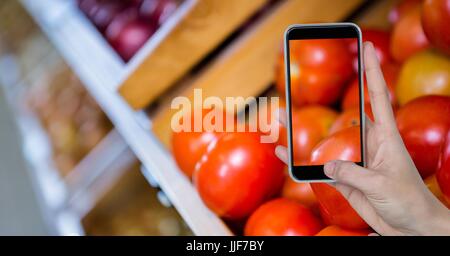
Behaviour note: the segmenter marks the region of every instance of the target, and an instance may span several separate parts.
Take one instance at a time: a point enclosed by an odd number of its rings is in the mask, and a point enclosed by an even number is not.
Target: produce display
[[[70,70],[67,66],[47,75],[33,87],[29,91],[28,102],[30,107],[38,116],[42,124],[48,133],[53,149],[53,156],[57,169],[64,175],[71,171],[81,159],[91,151],[111,129],[112,125],[100,108],[84,88],[82,84]]]
[[[200,195],[205,203],[209,207],[220,216],[229,219],[241,219],[248,216],[262,203],[277,193],[281,188],[284,179],[283,164],[275,155],[275,144],[260,144],[260,133],[240,132],[224,133],[224,134],[217,139],[214,149],[210,150],[197,164],[193,178]]]
[[[412,9],[404,13],[394,25],[392,33],[391,42],[391,52],[394,59],[399,62],[403,62],[404,61],[416,53],[421,51],[429,47],[429,42],[423,30],[421,19],[422,12],[421,8],[421,3],[418,3],[414,6],[410,8]]]
[[[293,182],[288,176],[285,167],[275,156],[274,149],[276,144],[286,145],[286,129],[282,127],[279,142],[272,144],[263,144],[256,138],[261,134],[249,132],[244,133],[232,132],[214,133],[206,132],[173,132],[172,149],[178,165],[192,180],[205,204],[232,227],[236,234],[253,235],[313,235],[324,236],[367,235],[373,232],[342,195],[333,187],[325,183],[302,184]],[[411,156],[425,183],[433,194],[446,205],[450,205],[450,46],[450,0],[402,0],[390,11],[389,20],[392,24],[390,30],[362,27],[363,40],[373,42],[382,67],[400,133]],[[302,134],[293,134],[293,147],[297,148],[293,161],[321,164],[334,159],[345,159],[353,161],[360,149],[359,141],[353,140],[359,136],[358,84],[355,72],[356,45],[344,42],[323,40],[293,48],[291,56],[293,113],[294,130]],[[274,67],[276,88],[281,98],[285,96],[284,55],[279,51],[278,65]],[[373,119],[367,88],[365,84],[365,110],[368,117]],[[333,79],[328,75],[337,72],[341,75],[339,79]],[[314,56],[322,56],[325,60],[319,60]]]
[[[83,220],[83,226],[87,235],[127,235],[142,236],[140,235],[153,236],[160,235],[164,236],[187,235],[193,235],[174,208],[169,208],[164,206],[158,201],[157,196],[158,190],[149,186],[147,182],[140,172],[138,165],[135,165],[123,174],[119,181],[99,202],[96,206]]]
[[[178,7],[179,1],[175,0],[77,0],[80,8],[103,35],[110,44],[122,58],[126,62],[130,60],[135,54]]]

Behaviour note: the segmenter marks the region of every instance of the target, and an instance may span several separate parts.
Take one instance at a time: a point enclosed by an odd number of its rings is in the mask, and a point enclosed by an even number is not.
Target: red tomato
[[[428,188],[433,194],[439,200],[450,209],[450,201],[447,199],[450,199],[450,197],[447,197],[443,194],[438,182],[436,176],[439,172],[439,168],[436,174],[436,175],[429,176],[429,177],[424,180],[424,182]]]
[[[275,69],[275,84],[276,88],[282,97],[284,98],[285,94],[285,69],[284,54],[283,49],[282,47],[278,54]],[[298,66],[298,62],[295,57],[295,54],[293,57],[291,54],[290,59],[291,66],[296,65]],[[298,78],[295,76],[291,75],[291,83],[297,83],[295,84],[299,83],[294,80]]]
[[[293,181],[289,176],[285,181],[282,191],[282,196],[296,201],[306,206],[314,211],[318,206],[317,200],[315,195],[311,188],[310,184],[308,183],[300,183]]]
[[[194,175],[194,182],[201,197],[207,206],[218,215],[227,219],[241,219],[246,217],[252,213],[257,207],[280,190],[285,176],[283,170],[285,165],[274,155],[275,145],[260,142],[261,133],[239,132],[223,134],[214,144],[210,144],[208,151],[201,159],[197,165]]]
[[[328,133],[329,129],[337,117],[338,115],[334,110],[322,106],[314,105],[312,106],[308,106],[294,111],[292,115],[292,128],[293,126],[292,134],[294,161],[297,162],[309,160],[312,150]]]
[[[319,206],[319,212],[323,222],[326,226],[332,225],[331,220],[332,219],[330,214],[327,209],[325,209],[320,203]]]
[[[390,100],[394,107],[397,103],[397,98],[395,92],[396,85],[400,67],[398,65],[391,63],[387,63],[382,66],[382,70],[386,84],[388,88]],[[346,90],[342,102],[342,109],[347,109],[357,107],[359,106],[359,83],[358,78],[355,78],[350,84]],[[368,93],[368,89],[367,80],[364,74],[364,104],[370,104],[370,98]]]
[[[352,229],[364,229],[369,227],[365,222],[351,206],[348,202],[336,189],[325,183],[314,183],[310,185],[316,195],[318,200],[321,207],[321,214],[326,223],[333,225],[337,225],[341,227]]]
[[[345,160],[358,162],[361,161],[360,134],[360,126],[353,126],[346,129],[340,131],[328,137],[315,147],[311,155],[311,164],[316,165],[321,165],[331,160]]]
[[[250,217],[246,224],[244,234],[247,236],[311,236],[320,231],[322,225],[319,219],[306,207],[294,201],[284,198],[280,198],[268,202],[259,207]]]
[[[348,109],[341,113],[331,127],[329,131],[329,134],[333,134],[337,132],[345,129],[351,127],[360,125],[360,112],[359,107],[355,107],[357,108]]]
[[[345,160],[357,162],[361,161],[360,134],[360,126],[354,126],[335,133],[321,142],[313,151],[311,158],[311,165],[321,165],[331,160]],[[322,207],[323,212],[327,215],[326,219],[332,224],[345,228],[354,229],[363,229],[369,227],[350,205],[346,199],[333,187],[325,183],[312,183],[311,186],[317,198],[319,203]]]
[[[305,40],[293,41],[290,46],[291,82],[291,95],[293,103],[299,106],[307,104],[316,104],[329,105],[335,103],[340,96],[345,85],[352,74],[352,57],[348,47],[346,40],[334,39],[320,39],[318,40]],[[280,57],[277,72],[277,87],[284,95],[284,65]]]
[[[343,111],[333,124],[331,128],[330,129],[329,134],[333,134],[338,131],[354,126],[359,126],[360,124],[360,114],[359,107],[355,107],[355,108],[348,109]],[[372,111],[371,106],[370,104],[369,104],[365,104],[364,109],[366,115],[373,123],[374,119]]]
[[[199,132],[195,132],[193,128],[191,131],[187,131],[173,132],[171,141],[172,145],[172,150],[175,160],[182,171],[190,178],[191,178],[195,169],[195,166],[200,159],[206,152],[208,146],[211,142],[216,140],[221,134],[220,132],[216,132],[212,131],[210,132],[203,129]],[[202,111],[201,118],[203,119],[211,110],[204,109]],[[185,118],[190,118],[191,118],[191,125],[193,125],[194,119],[194,113],[195,112],[191,111],[191,116],[189,117],[186,114]],[[221,112],[223,120],[227,119],[226,118],[226,113]],[[225,123],[219,124],[225,129]]]
[[[369,104],[365,104],[364,106],[364,110],[367,117],[373,122],[375,121],[371,105]],[[396,108],[394,108],[393,110],[394,112],[394,116],[396,112]]]
[[[408,58],[416,53],[421,51],[429,47],[429,43],[427,38],[423,30],[421,22],[421,6],[416,6],[411,10],[400,18],[400,19],[394,26],[391,39],[391,43],[390,47],[391,53],[394,59],[399,62],[403,62]]]
[[[443,146],[446,134],[450,126],[450,96],[443,96],[431,95],[417,98],[409,102],[399,109],[396,116],[398,128],[405,144],[412,158],[422,177],[426,178],[435,172],[437,167],[441,147]]]
[[[450,20],[450,0],[425,0],[423,5],[422,16],[422,23],[424,31],[431,43],[439,49],[446,53],[450,55],[450,26],[449,28]]]
[[[390,34],[389,32],[377,29],[362,29],[363,42],[369,41],[373,43],[376,53],[381,65],[383,65],[392,61],[389,48],[390,42]],[[357,55],[358,51],[358,47],[357,40],[350,40],[350,51],[353,55],[353,67],[355,72],[359,71],[358,70],[358,57]]]
[[[441,189],[444,195],[445,200],[448,204],[446,205],[450,207],[450,129],[447,133],[446,140],[441,152],[438,169],[436,176],[439,186]]]
[[[328,226],[320,231],[320,232],[315,235],[318,236],[367,236],[372,232],[369,230],[356,230],[344,229],[337,226],[335,226],[331,225],[333,226]]]
[[[194,172],[195,166],[196,164],[207,150],[208,145],[219,137],[219,133],[203,131],[205,132],[183,132],[173,133],[172,140],[172,149],[174,157],[177,163],[180,168],[187,176],[191,178]]]
[[[401,0],[389,13],[389,14],[388,18],[391,23],[394,24],[398,22],[400,18],[413,9],[421,4],[423,0]]]

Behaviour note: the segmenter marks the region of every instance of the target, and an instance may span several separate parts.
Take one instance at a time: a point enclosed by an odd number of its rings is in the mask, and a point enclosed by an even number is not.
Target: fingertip
[[[288,163],[287,147],[281,145],[277,145],[275,149],[275,155],[282,161],[286,164]]]
[[[330,178],[334,178],[335,171],[337,162],[335,161],[329,161],[331,162],[327,162],[324,166],[324,171],[325,175],[326,175]]]
[[[369,49],[370,47],[370,51],[372,49],[374,49],[373,43],[370,41],[365,41],[364,44],[365,49]]]
[[[364,42],[364,58],[367,65],[371,66],[375,64],[375,63],[379,63],[379,60],[374,46],[372,42],[368,41]]]
[[[282,149],[283,151],[283,146],[279,145],[278,144],[275,148],[275,152],[278,156],[278,152],[279,154]]]

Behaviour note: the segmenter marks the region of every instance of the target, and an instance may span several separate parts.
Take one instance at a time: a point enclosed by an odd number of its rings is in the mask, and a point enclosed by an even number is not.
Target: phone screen
[[[288,40],[289,62],[287,73],[289,75],[287,101],[289,106],[290,130],[289,138],[290,142],[291,172],[296,179],[303,180],[321,180],[328,179],[323,172],[323,165],[327,162],[333,160],[348,160],[363,165],[363,149],[362,145],[363,133],[363,128],[361,124],[363,110],[362,97],[360,51],[361,46],[358,33],[334,33],[328,38],[326,33],[321,33],[316,31],[307,31],[294,33]]]

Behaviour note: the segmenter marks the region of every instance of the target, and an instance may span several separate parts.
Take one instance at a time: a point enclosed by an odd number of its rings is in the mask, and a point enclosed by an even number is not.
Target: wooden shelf
[[[194,89],[201,88],[204,97],[217,96],[223,99],[229,96],[240,96],[244,97],[258,96],[266,90],[274,81],[274,72],[277,54],[280,49],[284,31],[289,25],[296,23],[329,22],[335,22],[344,19],[365,1],[359,0],[318,0],[312,1],[296,0],[283,1],[239,38],[235,41],[217,58],[188,85],[181,94],[192,99]],[[170,137],[170,120],[175,112],[170,107],[170,100],[166,106],[161,107],[155,118],[153,131],[165,145],[169,145]],[[242,109],[243,105],[237,107]]]
[[[249,1],[235,0],[185,0],[179,9],[156,33],[127,66],[127,75],[119,90],[120,93],[130,105],[136,109],[144,108],[178,80],[204,57],[222,42],[226,37],[232,33],[252,15],[266,4],[267,0],[253,0]]]

